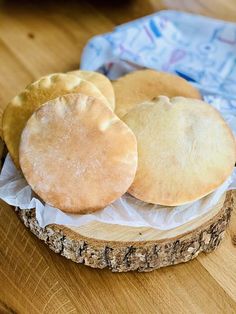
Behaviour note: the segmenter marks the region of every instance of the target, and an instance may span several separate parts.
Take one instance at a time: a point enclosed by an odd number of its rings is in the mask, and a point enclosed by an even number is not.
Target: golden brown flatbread
[[[115,107],[115,96],[113,87],[111,81],[104,75],[98,72],[89,71],[81,70],[74,70],[76,71],[67,72],[76,75],[81,78],[90,82],[94,84],[106,98],[107,100],[110,104],[110,108],[114,111]]]
[[[45,202],[66,212],[77,213],[88,213],[103,208],[125,193],[134,179],[137,165],[137,145],[135,136],[125,123],[124,123],[104,104],[100,100],[80,94],[69,94],[50,101],[39,108],[29,119],[22,133],[20,148],[20,164],[23,174],[32,188]]]
[[[230,129],[217,110],[202,101],[180,97],[170,99],[164,95],[155,100],[143,103],[137,106],[130,111],[123,117],[123,121],[131,128],[136,136],[138,145],[138,168],[134,181],[128,192],[140,200],[150,203],[172,206],[179,205],[194,201],[210,193],[222,184],[229,176],[233,169],[236,158],[236,153],[235,140]]]
[[[191,98],[201,99],[201,96],[198,90],[181,77],[168,73],[160,72],[148,69],[144,69],[146,70],[141,70],[132,72],[124,76],[113,82],[113,88],[114,86],[116,105],[115,112],[119,117],[123,117],[127,112],[137,105],[145,101],[153,100],[152,99],[161,95],[164,95],[169,97],[180,96]]]
[[[83,80],[75,75],[69,74],[55,73],[41,78],[37,81],[27,86],[24,91],[12,99],[12,100],[8,105],[4,112],[3,119],[3,130],[4,140],[7,146],[9,152],[16,166],[19,168],[19,146],[21,133],[27,121],[35,110],[40,106],[47,101],[69,93],[82,93],[86,95],[95,97],[110,106],[108,102],[95,85],[90,82]]]

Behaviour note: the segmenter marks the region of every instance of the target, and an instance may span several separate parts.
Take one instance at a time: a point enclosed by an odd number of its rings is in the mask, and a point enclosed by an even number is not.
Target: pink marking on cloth
[[[106,66],[105,69],[105,73],[103,74],[107,75],[108,75],[108,74],[111,70],[114,64],[113,62],[109,62]]]
[[[121,55],[123,52],[127,52],[132,54],[132,51],[131,51],[127,49],[121,44],[119,46],[121,51]]]
[[[185,57],[186,53],[185,51],[178,49],[177,49],[173,51],[170,58],[167,63],[163,65],[162,69],[164,70],[168,70],[171,65],[179,61]]]
[[[154,43],[154,40],[151,34],[146,26],[144,24],[144,29],[151,42]]]
[[[110,70],[113,65],[113,62],[109,62],[107,65],[108,71]]]
[[[130,50],[125,48],[122,44],[119,44],[120,52],[120,56],[122,56],[122,54],[126,52],[128,54],[132,56],[135,56],[133,52],[133,51]]]
[[[220,37],[218,37],[218,41],[219,40],[222,42],[226,43],[230,45],[232,45],[236,44],[236,40],[232,40]]]

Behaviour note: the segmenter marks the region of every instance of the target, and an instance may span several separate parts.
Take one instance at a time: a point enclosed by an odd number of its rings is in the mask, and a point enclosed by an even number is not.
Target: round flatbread
[[[4,111],[3,120],[3,136],[9,152],[17,168],[19,168],[19,146],[21,133],[28,119],[37,108],[47,101],[69,93],[82,93],[86,95],[95,97],[110,106],[108,102],[95,85],[72,74],[63,74],[58,73],[56,74],[52,74],[41,78],[37,81],[27,86],[24,91],[17,96],[13,98]]]
[[[111,81],[104,75],[98,72],[89,71],[81,70],[70,71],[69,73],[76,75],[81,78],[85,80],[87,80],[94,84],[106,98],[110,105],[110,107],[114,112],[115,106],[115,96],[113,87]]]
[[[124,116],[127,112],[137,105],[145,101],[148,101],[161,95],[164,95],[169,97],[180,96],[191,98],[201,99],[201,96],[198,90],[181,77],[172,74],[161,72],[153,71],[155,70],[146,69],[132,72],[124,76],[113,82],[116,104],[115,112],[120,118]]]
[[[233,169],[236,158],[236,152],[235,141],[231,131],[217,110],[200,100],[188,99],[181,97],[172,98],[170,101],[168,97],[162,96],[157,99],[150,102],[146,102],[136,107],[125,116],[123,120],[133,131],[136,136],[138,145],[138,168],[134,181],[129,190],[130,194],[143,201],[156,204],[172,206],[184,204],[198,199],[210,193],[222,184],[229,176]]]
[[[66,212],[77,213],[88,213],[103,208],[125,193],[134,179],[137,165],[137,145],[135,136],[125,123],[120,120],[107,106],[97,99],[80,94],[69,94],[48,102],[39,108],[28,121],[22,133],[20,148],[20,165],[26,179],[32,188],[45,202]]]

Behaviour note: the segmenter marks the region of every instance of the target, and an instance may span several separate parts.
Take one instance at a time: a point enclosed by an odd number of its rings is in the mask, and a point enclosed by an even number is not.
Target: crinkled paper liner
[[[149,204],[138,200],[127,194],[126,194],[107,207],[94,213],[82,215],[67,214],[58,209],[45,204],[40,198],[36,196],[20,171],[16,169],[8,153],[5,160],[0,177],[0,198],[9,204],[24,209],[36,208],[36,217],[41,227],[44,227],[49,224],[59,224],[71,226],[80,226],[88,223],[92,221],[99,221],[104,223],[115,224],[137,227],[150,227],[162,230],[168,230],[177,227],[203,215],[219,201],[221,197],[227,190],[236,189],[236,168],[232,174],[217,190],[197,201],[180,206],[172,207],[167,207]]]

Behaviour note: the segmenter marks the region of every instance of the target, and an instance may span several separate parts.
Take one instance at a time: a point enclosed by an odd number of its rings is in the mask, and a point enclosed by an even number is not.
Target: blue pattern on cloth
[[[236,24],[192,14],[173,11],[162,11],[116,27],[113,32],[93,37],[88,43],[84,49],[81,60],[81,69],[98,71],[107,75],[110,79],[114,79],[128,72],[145,67],[174,73],[184,78],[200,90],[205,101],[212,105],[219,110],[236,136]]]

